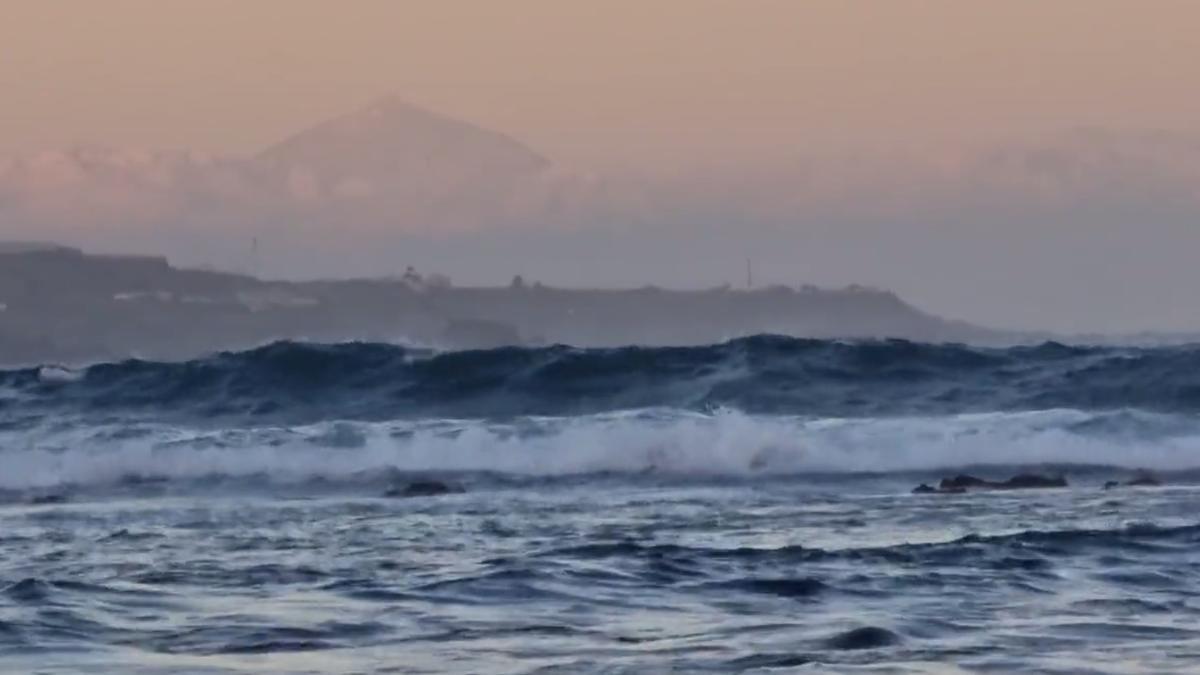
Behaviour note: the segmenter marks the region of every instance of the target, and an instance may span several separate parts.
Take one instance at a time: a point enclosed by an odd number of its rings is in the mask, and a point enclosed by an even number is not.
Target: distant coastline
[[[650,286],[626,289],[561,289],[515,278],[507,287],[456,287],[439,274],[424,276],[413,270],[398,278],[294,282],[268,281],[233,273],[177,268],[161,257],[97,255],[54,244],[0,243],[0,364],[87,363],[127,358],[182,359],[222,350],[241,349],[277,340],[406,342],[446,348],[484,348],[511,345],[567,344],[589,348],[624,345],[698,345],[763,333],[818,338],[898,338],[928,342],[1004,343],[1014,335],[936,317],[914,308],[890,292],[859,287],[834,290],[777,286],[760,289],[665,290]]]

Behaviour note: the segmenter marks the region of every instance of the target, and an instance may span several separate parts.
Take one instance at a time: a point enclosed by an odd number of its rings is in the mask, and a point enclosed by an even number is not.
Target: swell
[[[559,346],[438,353],[382,344],[355,343],[326,345],[287,342],[180,363],[133,361],[96,365],[77,372],[43,368],[0,372],[0,424],[13,424],[23,416],[66,410],[97,415],[134,413],[295,423],[332,419],[367,420],[432,417],[510,417],[524,415],[569,415],[658,407],[703,411],[726,407],[759,414],[794,414],[828,417],[940,414],[1068,408],[1082,410],[1136,409],[1180,413],[1200,412],[1200,346],[1145,348],[1123,347],[1075,347],[1056,344],[998,349],[892,341],[845,342],[758,336],[705,347],[580,349]]]
[[[1146,553],[1178,554],[1200,543],[1200,524],[1193,523],[1170,526],[1160,526],[1146,523],[1125,525],[1109,529],[1085,528],[1019,530],[1001,534],[973,534],[946,541],[830,549],[792,545],[775,548],[740,547],[736,548],[718,548],[663,544],[650,544],[629,540],[551,548],[538,553],[538,557],[598,560],[622,558],[686,561],[767,561],[779,563],[807,563],[837,560],[894,564],[928,564],[935,562],[954,565],[973,562],[970,558],[981,558],[996,550],[1014,551],[1026,556],[1049,555],[1055,556],[1122,550]],[[1021,561],[1006,557],[996,563],[1017,567]]]

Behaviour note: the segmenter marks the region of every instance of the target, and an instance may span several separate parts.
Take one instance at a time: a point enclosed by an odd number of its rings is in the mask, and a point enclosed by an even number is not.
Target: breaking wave
[[[1072,410],[882,418],[819,418],[752,415],[727,408],[709,413],[657,409],[572,417],[527,417],[501,422],[481,420],[431,420],[376,422],[332,421],[309,425],[236,428],[117,422],[98,426],[52,425],[37,430],[0,433],[7,469],[0,477],[0,489],[16,490],[57,485],[104,485],[161,480],[180,481],[244,480],[277,485],[321,481],[372,482],[389,473],[481,474],[540,477],[610,474],[682,478],[868,474],[906,474],[970,466],[1075,465],[1119,470],[1143,467],[1176,472],[1200,468],[1200,420],[1178,415],[1124,411],[1098,413]]]
[[[836,342],[762,336],[707,347],[594,349],[518,348],[443,353],[379,344],[279,344],[185,362],[126,361],[71,371],[53,367],[0,372],[0,447],[5,463],[0,489],[19,490],[58,485],[109,485],[150,480],[279,483],[374,480],[382,472],[457,472],[549,477],[600,474],[672,476],[763,476],[915,472],[962,466],[1060,464],[1184,471],[1200,468],[1200,347],[1138,348],[1071,347],[1055,344],[999,350],[902,342]]]

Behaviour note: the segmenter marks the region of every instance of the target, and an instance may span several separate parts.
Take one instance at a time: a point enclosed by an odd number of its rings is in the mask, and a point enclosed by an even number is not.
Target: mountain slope
[[[532,174],[548,168],[549,162],[532,150],[504,135],[416,107],[392,95],[361,110],[320,123],[262,151],[256,158],[258,162],[277,167],[297,168],[313,172],[324,179],[356,177],[367,180],[376,177],[403,177],[407,175],[430,174],[444,178],[477,178]]]

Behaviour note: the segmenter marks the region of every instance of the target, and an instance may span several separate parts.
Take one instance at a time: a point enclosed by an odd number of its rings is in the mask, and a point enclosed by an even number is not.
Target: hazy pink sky
[[[560,161],[670,168],[702,159],[764,159],[818,146],[854,144],[925,146],[943,139],[992,139],[1079,125],[1200,132],[1200,3],[1190,0],[1056,0],[1045,2],[750,0],[659,0],[448,2],[441,0],[104,0],[100,2],[5,1],[0,8],[0,149],[25,149],[80,141],[139,147],[188,147],[219,152],[248,152],[297,129],[392,91],[433,109],[508,132]]]
[[[1200,0],[346,0],[3,0],[0,11],[0,239],[53,239],[97,250],[165,253],[178,263],[240,267],[252,238],[261,238],[269,273],[289,276],[391,273],[412,261],[472,283],[504,283],[514,272],[555,284],[704,286],[739,279],[748,257],[764,283],[873,284],[893,289],[932,312],[996,325],[1064,330],[1200,329],[1194,298],[1200,273]],[[294,164],[267,170],[251,161],[208,162],[187,154],[131,152],[127,149],[182,148],[245,157],[320,120],[342,115],[388,93],[519,140],[556,163],[545,174],[476,173],[492,156],[476,145],[428,170],[425,156],[393,138],[365,139],[348,157],[323,162],[335,142],[319,146],[326,177]],[[387,160],[403,155],[412,171],[379,176],[359,162],[382,148]],[[77,143],[116,147],[116,152],[4,154]]]

